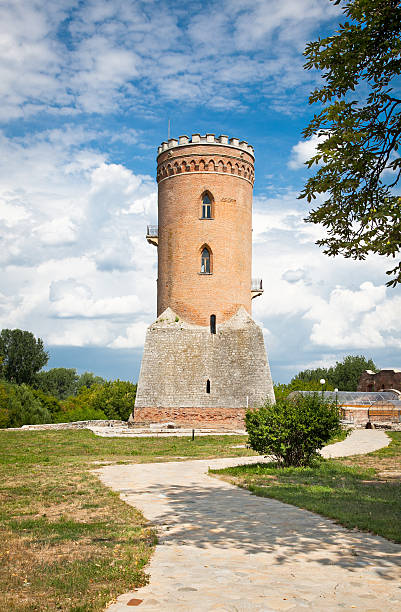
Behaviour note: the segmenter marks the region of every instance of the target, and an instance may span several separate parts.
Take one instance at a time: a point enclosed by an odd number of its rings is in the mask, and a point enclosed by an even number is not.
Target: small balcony
[[[149,244],[151,244],[155,246],[158,246],[158,226],[152,225],[148,225],[147,228],[146,238]]]
[[[251,298],[253,299],[263,294],[264,290],[263,289],[262,279],[256,278],[257,279],[252,279],[251,288]]]

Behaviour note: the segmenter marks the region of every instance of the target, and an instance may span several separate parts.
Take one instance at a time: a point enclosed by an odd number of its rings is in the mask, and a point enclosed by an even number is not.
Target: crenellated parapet
[[[223,135],[217,137],[213,134],[207,134],[203,136],[194,133],[191,138],[187,136],[180,136],[178,140],[172,138],[158,146],[158,154],[157,181],[160,182],[174,176],[187,173],[211,173],[225,175],[231,175],[247,181],[253,185],[254,181],[254,148],[245,141]]]

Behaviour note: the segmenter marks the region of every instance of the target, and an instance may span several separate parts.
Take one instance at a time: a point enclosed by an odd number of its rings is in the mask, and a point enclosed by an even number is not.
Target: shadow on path
[[[142,473],[139,477],[139,471],[150,471],[142,466],[123,466],[129,472],[132,488],[113,487],[122,494],[124,500],[140,508],[149,519],[161,530],[160,543],[166,546],[187,544],[203,549],[211,547],[242,550],[249,554],[267,553],[273,555],[275,563],[282,564],[291,563],[306,558],[322,565],[337,565],[353,572],[368,567],[387,581],[400,577],[401,557],[401,546],[388,541],[381,537],[344,528],[327,519],[308,511],[271,499],[257,497],[242,489],[200,473],[197,479],[204,479],[205,483],[169,483],[168,473],[175,467],[170,463],[168,469],[163,469],[164,464],[153,464],[153,478]],[[107,470],[122,469],[122,466],[110,466]],[[148,483],[143,485],[143,476]],[[185,471],[190,468],[187,462]]]

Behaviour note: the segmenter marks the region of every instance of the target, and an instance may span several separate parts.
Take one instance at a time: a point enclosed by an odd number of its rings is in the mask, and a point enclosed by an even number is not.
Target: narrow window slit
[[[216,334],[216,315],[212,314],[211,316],[210,314],[210,333],[212,334]]]
[[[206,383],[206,393],[210,394],[210,380],[208,379]]]

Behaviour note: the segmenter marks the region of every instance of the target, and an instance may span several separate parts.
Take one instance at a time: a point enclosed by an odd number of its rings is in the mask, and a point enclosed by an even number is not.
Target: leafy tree
[[[10,413],[14,408],[14,404],[16,404],[16,399],[13,390],[10,394],[10,388],[12,389],[14,386],[4,381],[0,381],[0,428],[5,428],[9,427],[10,421]]]
[[[6,427],[19,427],[26,424],[31,424],[52,423],[51,416],[49,412],[34,395],[33,390],[25,384],[17,385],[5,382],[0,383],[0,418],[1,426]]]
[[[30,387],[30,389],[35,399],[38,399],[43,407],[47,409],[51,416],[59,412],[61,407],[60,402],[57,398],[51,395],[44,393],[41,389],[37,389]]]
[[[45,366],[49,358],[48,354],[44,349],[43,341],[39,337],[37,340],[31,332],[18,329],[3,329],[0,334],[0,355],[2,358],[2,374],[6,380],[20,384],[22,383],[31,384],[35,376],[40,369]]]
[[[365,356],[359,355],[355,356],[346,356],[342,362],[337,362],[334,368],[332,382],[339,390],[356,391],[361,374],[368,369],[374,371],[378,371],[372,359],[366,360]]]
[[[335,4],[342,4],[344,14],[349,20],[339,26],[335,34],[307,44],[304,54],[306,58],[305,68],[321,70],[324,83],[310,94],[309,102],[323,105],[303,133],[306,138],[316,135],[320,137],[316,153],[306,165],[321,164],[316,174],[307,181],[300,197],[310,202],[321,193],[328,199],[311,210],[306,220],[313,223],[321,223],[327,230],[328,236],[318,241],[326,254],[334,256],[339,254],[356,259],[365,259],[370,252],[399,260],[401,244],[401,200],[396,189],[401,173],[401,159],[397,152],[401,136],[401,101],[399,86],[399,77],[401,70],[401,0],[329,0]],[[387,283],[389,287],[401,282],[401,260],[397,265],[385,273],[392,277]]]
[[[115,380],[117,381],[109,381],[102,384],[94,384],[89,387],[83,386],[77,395],[69,397],[62,403],[61,416],[57,416],[58,421],[67,419],[66,415],[77,414],[78,409],[86,410],[88,419],[116,419],[127,420],[133,409],[136,393],[136,385],[127,381]],[[88,416],[96,413],[100,416]],[[96,412],[89,413],[89,409]],[[83,417],[77,420],[86,420]]]
[[[279,383],[274,385],[274,391],[276,400],[285,398],[294,391],[317,391],[317,392],[322,390],[322,386],[319,382],[321,378],[324,378],[324,376],[319,376],[319,378],[309,380],[297,379],[297,377],[293,378],[291,382],[286,384]],[[325,378],[326,382],[323,389],[327,391],[334,390],[335,387],[331,384]]]
[[[106,414],[101,410],[85,405],[80,404],[76,397],[71,397],[59,412],[54,415],[54,422],[68,422],[92,420],[106,420],[107,418]]]
[[[318,383],[321,378],[326,380],[325,390],[332,390],[336,388],[343,391],[356,391],[361,374],[367,369],[378,371],[372,359],[367,359],[361,355],[354,356],[350,355],[344,358],[342,362],[336,362],[335,366],[328,368],[309,369],[298,373],[292,380],[290,384],[292,390],[315,390],[313,389],[308,389],[302,385],[313,382]]]
[[[319,456],[317,451],[321,449],[332,437],[341,431],[339,411],[334,402],[329,402],[323,399],[319,393],[307,395],[296,394],[293,398],[278,399],[275,404],[268,404],[256,410],[247,410],[245,418],[245,422],[251,448],[260,454],[271,454],[283,466],[306,466]]]
[[[93,393],[89,403],[92,407],[103,411],[109,419],[115,419],[128,420],[134,406],[136,394],[137,385],[127,381],[116,380],[107,382],[101,386],[95,385],[90,389]]]
[[[107,382],[102,377],[94,375],[94,373],[90,372],[85,372],[79,376],[77,384],[77,393],[83,387],[89,388],[96,384],[101,385]]]
[[[40,372],[36,375],[34,383],[36,387],[48,395],[52,395],[61,400],[65,399],[71,395],[75,395],[77,391],[77,386],[79,378],[76,369],[70,368],[53,368],[47,371]]]

